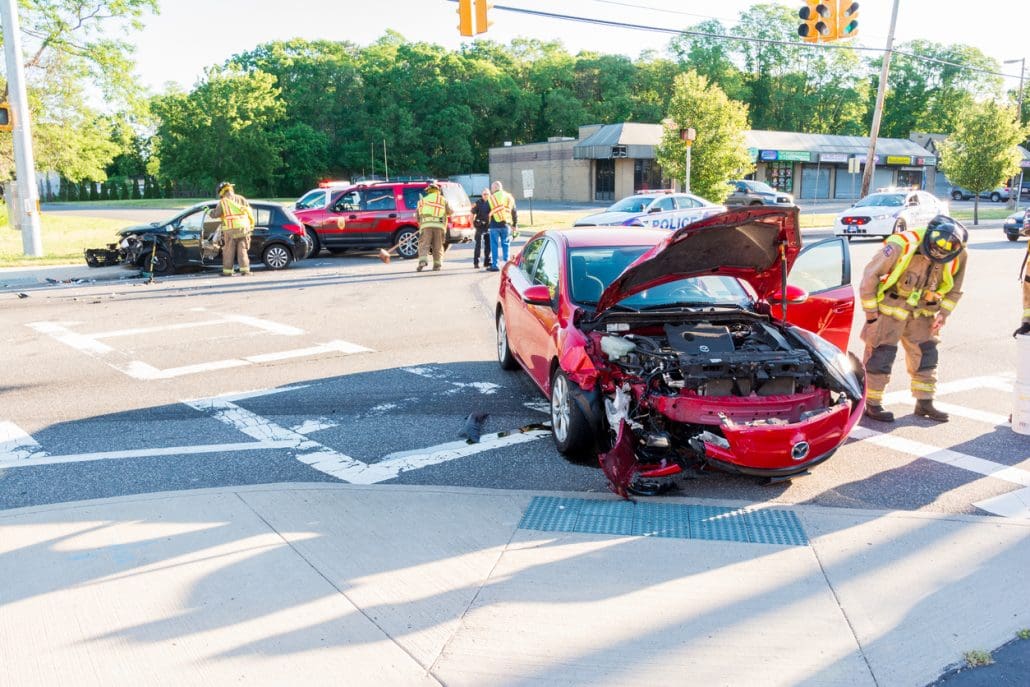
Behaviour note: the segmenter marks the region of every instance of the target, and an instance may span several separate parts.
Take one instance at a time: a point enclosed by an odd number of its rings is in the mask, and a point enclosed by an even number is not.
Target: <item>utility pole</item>
[[[1019,87],[1017,101],[1017,108],[1016,121],[1017,125],[1022,125],[1022,114],[1024,90],[1025,57],[1018,60],[1012,60],[1004,61],[1004,64],[1017,63],[1021,63],[1020,72]],[[1021,166],[1017,184],[1013,194],[1010,186],[1010,194],[1007,205],[1009,210],[1017,207],[1022,192],[1023,170],[1022,164]]]
[[[873,171],[875,167],[875,149],[880,126],[891,57],[896,23],[899,5],[899,0],[894,0],[890,25],[882,66],[870,134],[870,142],[863,172],[860,198],[868,195],[872,180]]]
[[[17,197],[16,206],[19,210],[15,218],[15,227],[22,232],[23,248],[25,256],[39,257],[43,255],[38,207],[39,202],[33,154],[30,121],[21,51],[21,39],[17,11],[16,0],[0,0],[0,20],[2,24],[8,83],[8,96],[14,121],[13,134],[13,143],[16,171]],[[8,203],[15,202],[14,198],[7,198]]]

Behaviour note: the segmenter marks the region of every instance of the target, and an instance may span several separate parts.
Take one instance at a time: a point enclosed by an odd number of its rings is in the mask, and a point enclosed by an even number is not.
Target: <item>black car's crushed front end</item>
[[[123,253],[118,249],[116,244],[108,244],[107,248],[101,248],[85,249],[84,254],[86,262],[89,267],[99,267],[114,266],[120,264],[123,258]]]

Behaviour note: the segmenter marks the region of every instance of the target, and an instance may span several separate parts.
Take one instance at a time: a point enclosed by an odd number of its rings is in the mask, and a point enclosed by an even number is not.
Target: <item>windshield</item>
[[[777,192],[772,187],[767,184],[763,182],[752,181],[748,182],[752,188],[753,191],[763,193],[767,193],[774,194]]]
[[[309,192],[295,203],[295,210],[303,210],[323,207],[326,199],[326,191],[321,189],[316,189]]]
[[[650,204],[654,200],[654,196],[630,196],[619,201],[608,208],[608,212],[642,213]]]
[[[736,278],[721,276],[702,276],[677,280],[640,292],[620,301],[619,305],[635,309],[653,308],[665,305],[685,304],[694,305],[734,305],[746,307],[751,303],[750,295]],[[602,293],[627,267],[652,246],[571,248],[569,255],[569,278],[570,294],[573,301],[583,305],[596,305]]]
[[[854,207],[882,206],[899,207],[904,204],[905,194],[873,194],[861,199]]]

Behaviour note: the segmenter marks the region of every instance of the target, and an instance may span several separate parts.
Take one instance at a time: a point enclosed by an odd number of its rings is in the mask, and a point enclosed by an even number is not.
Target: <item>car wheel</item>
[[[153,256],[153,261],[152,270],[150,264],[151,256],[149,252],[145,253],[141,259],[140,266],[144,272],[150,272],[156,275],[166,276],[174,273],[174,265],[170,254],[166,251],[162,249],[157,249]]]
[[[551,383],[551,411],[552,433],[556,447],[564,456],[580,457],[594,447],[594,439],[590,426],[579,407],[573,399],[573,390],[571,384],[561,368],[555,370]]]
[[[957,191],[953,191],[951,194],[952,199],[958,201],[963,199],[961,193]]]
[[[304,258],[311,258],[317,256],[320,252],[322,247],[316,231],[311,226],[306,226],[305,228],[307,236],[308,236],[311,242],[311,249]]]
[[[504,314],[500,312],[497,317],[496,329],[497,337],[497,343],[496,341],[498,361],[502,369],[509,370],[515,370],[518,366],[516,361],[511,351],[509,341],[507,334],[506,321]]]
[[[271,270],[280,270],[286,268],[292,261],[292,256],[289,250],[281,244],[276,243],[268,246],[264,250],[262,256],[262,260],[266,267]]]
[[[992,192],[990,196],[990,200],[993,202],[998,202],[1002,199],[1001,198],[1000,194],[996,192]]]
[[[895,224],[893,230],[893,234],[899,234],[905,232],[907,228],[906,222],[902,219],[898,219]]]
[[[403,259],[412,259],[418,257],[418,249],[419,235],[418,230],[412,227],[408,227],[400,230],[396,236],[395,244],[397,245],[397,252]]]
[[[760,201],[753,201],[748,204],[751,206],[758,206],[762,205],[762,202]]]

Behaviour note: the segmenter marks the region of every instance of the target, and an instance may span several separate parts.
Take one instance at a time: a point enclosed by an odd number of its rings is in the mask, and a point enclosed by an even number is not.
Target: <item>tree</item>
[[[744,143],[744,132],[747,128],[748,109],[746,105],[730,100],[722,90],[694,71],[677,76],[673,84],[669,113],[671,127],[667,124],[657,151],[657,160],[667,176],[683,179],[685,175],[685,143],[679,139],[680,128],[695,128],[696,136],[692,150],[691,192],[717,203],[723,201],[729,193],[728,181],[752,172],[753,163]]]
[[[1006,179],[1018,173],[1020,158],[1017,145],[1027,137],[1027,129],[1017,123],[1015,108],[1000,105],[994,101],[986,101],[982,103],[974,103],[958,113],[956,131],[940,144],[940,169],[955,184],[971,191],[974,196],[974,225],[978,223],[979,193],[996,188]]]

